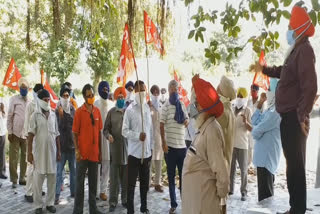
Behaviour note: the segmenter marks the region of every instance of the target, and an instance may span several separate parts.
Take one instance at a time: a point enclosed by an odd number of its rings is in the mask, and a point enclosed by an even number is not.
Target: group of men
[[[6,114],[9,145],[9,169],[12,188],[17,188],[18,183],[26,186],[25,200],[35,203],[35,213],[43,213],[42,195],[46,194],[46,209],[53,214],[57,211],[55,207],[60,201],[60,194],[63,184],[66,160],[68,161],[70,174],[70,197],[74,197],[74,214],[83,213],[85,176],[88,177],[89,212],[97,214],[101,213],[96,204],[97,198],[107,201],[107,188],[110,180],[109,203],[109,211],[114,212],[117,206],[120,192],[122,206],[126,208],[128,214],[134,214],[134,197],[136,182],[139,178],[140,192],[140,213],[148,213],[147,196],[150,187],[152,167],[155,172],[154,185],[156,192],[163,192],[161,184],[162,159],[165,160],[169,184],[170,202],[169,214],[175,213],[178,206],[176,194],[176,172],[178,168],[179,184],[183,214],[198,214],[227,213],[226,203],[229,195],[233,195],[236,166],[237,161],[241,172],[241,200],[245,201],[247,197],[247,180],[248,168],[253,158],[258,180],[258,201],[274,196],[273,184],[281,152],[281,144],[287,163],[287,180],[290,197],[290,210],[284,213],[297,214],[306,213],[306,182],[305,173],[306,141],[309,129],[309,116],[316,97],[317,87],[313,50],[308,40],[315,32],[310,18],[303,7],[295,6],[292,10],[287,38],[291,47],[283,66],[277,67],[262,66],[258,63],[252,66],[251,70],[263,73],[271,77],[269,90],[258,96],[259,86],[252,84],[251,89],[251,98],[248,102],[248,92],[244,87],[236,90],[232,80],[223,75],[216,89],[208,82],[196,75],[192,79],[191,103],[187,108],[180,99],[178,92],[178,82],[173,80],[168,83],[168,100],[163,96],[167,91],[154,84],[148,93],[144,81],[128,82],[125,87],[118,87],[112,94],[107,81],[100,82],[98,88],[99,100],[95,101],[95,90],[89,83],[82,88],[84,103],[78,108],[70,82],[62,84],[56,109],[52,110],[50,104],[50,93],[40,84],[34,85],[32,103],[27,96],[30,85],[24,77],[19,80],[20,94],[11,97],[7,116],[2,103],[0,107],[1,122]],[[0,122],[0,151],[3,156],[0,160],[1,178],[6,178],[4,159],[4,125]],[[47,181],[47,193],[41,191],[45,177]],[[17,168],[20,152],[20,173],[18,177]],[[109,98],[116,103],[109,109]]]

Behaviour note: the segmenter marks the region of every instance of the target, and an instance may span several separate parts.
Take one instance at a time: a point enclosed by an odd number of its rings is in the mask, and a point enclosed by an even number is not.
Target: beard
[[[200,128],[207,119],[208,117],[207,118],[207,113],[205,112],[203,112],[199,114],[195,121],[195,125],[197,129],[201,129]]]

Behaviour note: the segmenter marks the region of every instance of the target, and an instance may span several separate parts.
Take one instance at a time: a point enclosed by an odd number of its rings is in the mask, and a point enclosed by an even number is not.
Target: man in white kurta
[[[54,213],[56,212],[54,205],[56,181],[56,163],[60,158],[59,134],[57,121],[55,113],[51,111],[49,103],[50,99],[49,92],[43,89],[38,93],[38,103],[40,108],[33,113],[31,117],[28,132],[29,133],[28,140],[28,161],[34,165],[33,180],[33,193],[34,205],[36,209],[36,213],[42,213],[42,209],[43,205],[42,200],[42,188],[45,177],[47,179],[47,187],[46,208],[49,212]],[[35,139],[33,147],[33,139]]]
[[[97,198],[99,198],[104,201],[108,200],[107,199],[107,190],[109,178],[110,166],[110,160],[109,143],[106,137],[102,134],[101,135],[101,164],[98,165],[97,184]],[[109,86],[108,82],[102,80],[99,84],[98,88],[98,92],[100,96],[100,99],[95,102],[94,104],[100,111],[102,119],[102,123],[104,126],[108,111],[108,102]]]
[[[196,119],[196,126],[199,131],[196,135],[195,139],[189,148],[185,159],[183,168],[182,199],[182,214],[221,214],[220,203],[221,198],[225,198],[227,196],[229,184],[229,171],[224,153],[224,144],[225,146],[223,131],[216,119],[223,114],[223,105],[217,93],[211,84],[200,78],[197,74],[192,80],[193,84],[194,92],[192,96],[196,97],[191,105],[190,116],[191,117]]]

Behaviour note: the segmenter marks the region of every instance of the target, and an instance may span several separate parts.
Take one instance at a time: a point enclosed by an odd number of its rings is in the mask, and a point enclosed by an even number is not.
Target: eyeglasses
[[[89,94],[91,95],[87,95],[86,98],[93,98],[94,96],[94,94]]]
[[[91,112],[90,116],[93,127],[95,124],[93,114]]]

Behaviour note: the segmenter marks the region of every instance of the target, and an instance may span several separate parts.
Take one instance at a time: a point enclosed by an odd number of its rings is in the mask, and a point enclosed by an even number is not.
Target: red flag
[[[131,74],[133,73],[136,68],[136,64],[130,38],[128,24],[126,23],[125,25],[123,37],[120,59],[117,77],[117,83],[120,84],[122,83],[123,86],[125,86],[127,77]]]
[[[270,85],[270,81],[269,77],[261,72],[256,72],[256,73],[253,80],[253,84],[258,86],[262,88],[267,91],[268,90]],[[264,54],[264,51],[262,50],[260,55],[259,60],[260,65],[265,66],[267,65],[266,62]]]
[[[176,73],[176,71],[174,71],[174,78],[178,83],[178,92],[180,99],[185,105],[187,107],[189,106],[190,102],[187,96],[187,91],[183,88],[181,83]]]
[[[159,51],[161,55],[164,55],[164,49],[163,42],[160,37],[158,31],[157,27],[155,25],[152,21],[151,19],[146,12],[145,10],[144,13],[144,24],[145,40],[146,44],[154,43],[155,48]]]
[[[49,92],[50,96],[50,105],[52,109],[56,109],[58,101],[59,101],[59,99],[54,92],[50,86],[47,80],[45,80],[44,89],[45,89]]]
[[[22,77],[19,71],[13,58],[12,58],[9,65],[5,76],[2,84],[14,90],[20,91],[19,90],[18,82],[21,77]]]

